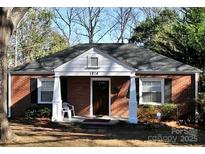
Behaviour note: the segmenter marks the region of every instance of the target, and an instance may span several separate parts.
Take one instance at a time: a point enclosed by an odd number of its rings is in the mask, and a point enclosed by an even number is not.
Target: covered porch
[[[131,76],[124,76],[55,76],[54,83],[53,97],[52,106],[52,121],[62,121],[83,122],[86,118],[89,124],[89,119],[96,119],[98,123],[98,119],[103,119],[110,120],[109,124],[110,123],[115,123],[119,120],[126,120],[132,123],[138,123],[137,114],[137,103],[135,75]],[[69,104],[73,105],[75,110],[75,117],[74,115],[71,120],[63,116],[62,111],[62,102],[69,102]]]
[[[123,116],[129,119],[129,123],[137,123],[137,107],[135,73],[135,68],[131,67],[95,48],[91,48],[82,54],[54,69],[54,86],[53,90],[52,113],[52,121],[62,121],[64,117],[62,115],[62,102],[67,101],[74,105],[78,116],[84,116],[91,117],[100,116],[119,117]],[[119,113],[120,109],[121,110],[126,113]],[[123,107],[119,109],[116,108],[122,105]]]

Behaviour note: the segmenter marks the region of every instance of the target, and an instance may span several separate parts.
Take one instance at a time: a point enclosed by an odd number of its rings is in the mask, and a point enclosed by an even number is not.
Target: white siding
[[[76,74],[74,73],[79,72],[79,76],[81,74],[91,74],[88,72],[98,72],[100,74],[106,74],[105,72],[109,73],[113,72],[117,73],[118,72],[122,72],[122,73],[134,71],[134,69],[111,57],[93,48],[89,50],[82,54],[70,61],[62,65],[55,69],[55,72],[64,72],[64,74],[69,75]],[[98,57],[99,61],[99,68],[89,68],[87,67],[88,57],[92,57],[90,56],[97,57]]]

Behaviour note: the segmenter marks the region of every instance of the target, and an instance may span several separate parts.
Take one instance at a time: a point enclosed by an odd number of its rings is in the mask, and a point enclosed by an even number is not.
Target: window
[[[91,57],[91,66],[98,66],[98,58],[96,57]]]
[[[99,58],[97,57],[88,57],[88,68],[98,68],[99,66]]]
[[[46,78],[42,78],[38,80],[38,103],[45,104],[52,103],[53,95],[54,80],[52,79]]]
[[[164,85],[164,80],[156,79],[141,79],[141,98],[140,103],[145,104],[154,104],[163,103],[164,99],[164,91],[163,93]]]

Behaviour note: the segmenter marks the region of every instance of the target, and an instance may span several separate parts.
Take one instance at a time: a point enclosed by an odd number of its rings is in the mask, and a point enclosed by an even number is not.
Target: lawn
[[[12,142],[5,144],[0,143],[0,146],[19,146],[34,147],[39,146],[43,147],[47,146],[68,147],[87,147],[100,146],[109,147],[126,146],[130,147],[147,146],[205,146],[205,128],[196,128],[184,126],[179,126],[173,121],[169,122],[153,123],[140,123],[137,125],[132,125],[122,122],[112,126],[95,126],[70,123],[53,123],[49,121],[39,120],[32,121],[18,120],[11,120],[10,125],[13,131],[17,136],[16,140]]]

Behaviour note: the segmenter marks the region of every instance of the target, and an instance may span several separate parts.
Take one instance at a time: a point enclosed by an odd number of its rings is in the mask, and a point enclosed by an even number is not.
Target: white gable
[[[92,48],[70,61],[65,63],[54,70],[56,74],[63,75],[70,75],[83,76],[81,75],[88,76],[105,76],[114,75],[118,76],[125,75],[129,75],[132,71],[136,70],[133,68],[128,66],[112,57],[94,48]],[[88,61],[89,57],[97,57],[99,62],[99,64],[98,68],[92,68],[88,67]]]

